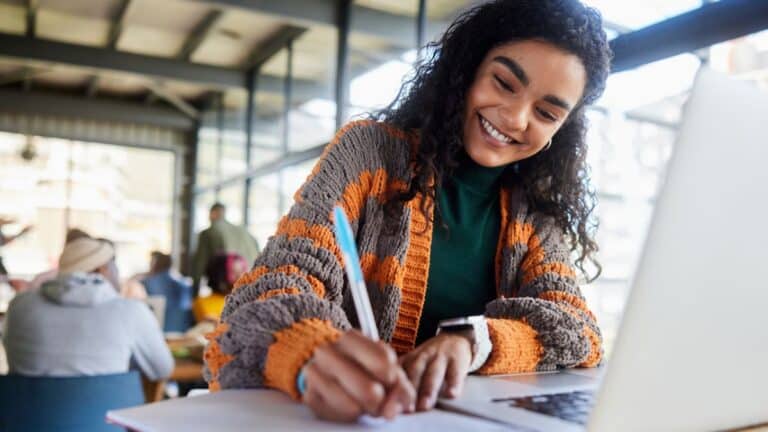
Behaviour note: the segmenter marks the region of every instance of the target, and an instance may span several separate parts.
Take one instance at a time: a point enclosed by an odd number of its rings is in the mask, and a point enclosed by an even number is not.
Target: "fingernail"
[[[450,397],[456,397],[458,394],[458,388],[456,387],[452,387],[449,389],[449,393]]]

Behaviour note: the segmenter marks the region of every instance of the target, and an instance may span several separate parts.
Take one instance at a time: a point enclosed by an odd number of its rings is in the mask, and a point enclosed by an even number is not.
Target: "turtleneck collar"
[[[454,170],[450,179],[465,188],[475,193],[484,194],[496,193],[498,190],[498,183],[501,176],[508,165],[496,167],[485,167],[475,162],[465,151],[461,151],[459,158],[459,166]]]

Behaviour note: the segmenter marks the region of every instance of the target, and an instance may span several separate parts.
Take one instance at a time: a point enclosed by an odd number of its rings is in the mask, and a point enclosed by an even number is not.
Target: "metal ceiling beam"
[[[276,54],[288,44],[306,32],[307,28],[288,25],[280,29],[265,42],[254,48],[244,65],[244,69],[250,69],[254,67],[258,68],[264,63]]]
[[[248,11],[276,16],[300,26],[317,25],[336,26],[337,18],[337,0],[196,0],[226,8],[234,8]],[[353,5],[351,12],[351,31],[388,40],[401,47],[414,48],[416,39],[415,18],[393,14],[361,6]],[[426,31],[427,41],[447,28],[448,22],[428,21]]]
[[[107,46],[110,49],[116,49],[118,43],[123,31],[127,12],[131,4],[131,0],[122,0],[122,2],[119,6],[114,18],[108,35]]]
[[[718,2],[707,4],[697,9],[668,19],[633,32],[621,35],[611,41],[611,46],[614,52],[612,72],[620,72],[653,62],[749,34],[768,28],[768,0],[723,0]]]
[[[158,98],[157,94],[150,90],[149,90],[144,98],[144,104],[149,105],[151,105],[155,103],[158,99]]]
[[[16,90],[0,90],[0,111],[48,115],[130,123],[136,123],[184,130],[188,130],[194,126],[195,121],[173,109],[158,107],[149,107],[140,103],[134,103],[97,97],[90,99],[64,94],[37,91],[29,92],[23,92]]]
[[[106,49],[46,40],[29,38],[8,34],[0,34],[0,56],[70,65],[93,69],[139,74],[155,79],[166,79],[182,81],[219,89],[234,88],[245,88],[245,74],[239,70],[191,63],[177,60],[134,54]]]
[[[625,26],[609,20],[603,19],[603,26],[605,29],[613,31],[619,34],[623,34],[631,32],[632,28]]]
[[[198,119],[200,115],[199,111],[197,109],[180,97],[167,90],[162,83],[151,83],[146,85],[148,89],[159,98],[164,100],[182,113],[194,119]]]
[[[22,84],[22,87],[25,92],[29,92],[31,90],[32,86],[32,79],[36,74],[34,70],[32,68],[28,67],[24,67],[24,76]]]
[[[11,73],[6,75],[0,76],[0,86],[12,84],[19,82],[26,81],[34,77],[51,71],[51,68],[41,69],[34,69],[24,66]]]
[[[328,143],[324,144],[300,151],[288,153],[276,160],[260,166],[246,170],[244,173],[227,178],[214,185],[196,188],[194,192],[197,195],[218,189],[222,189],[229,185],[242,183],[248,178],[254,178],[263,176],[277,172],[287,167],[293,166],[306,161],[314,159],[320,156]]]
[[[191,57],[204,41],[211,32],[224,13],[220,10],[213,10],[206,15],[195,27],[183,46],[177,57],[180,60],[189,61]]]
[[[320,98],[333,99],[333,88],[327,85],[322,85],[316,81],[293,78],[292,83],[293,101],[306,101],[315,98]],[[259,75],[258,80],[257,92],[278,93],[282,94],[284,90],[284,77],[269,75]]]
[[[100,75],[92,75],[89,79],[86,85],[86,89],[85,93],[88,98],[92,98],[96,96],[98,89],[100,81]]]
[[[36,17],[39,6],[38,0],[26,0],[26,36],[32,38],[36,37]]]

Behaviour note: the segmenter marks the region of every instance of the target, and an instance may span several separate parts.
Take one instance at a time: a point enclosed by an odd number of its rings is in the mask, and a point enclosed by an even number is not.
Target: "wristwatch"
[[[486,320],[483,315],[472,316],[449,319],[440,321],[438,326],[437,335],[442,332],[459,333],[469,336],[472,349],[472,360],[468,372],[473,372],[481,368],[488,358],[492,349],[492,345],[489,334]]]

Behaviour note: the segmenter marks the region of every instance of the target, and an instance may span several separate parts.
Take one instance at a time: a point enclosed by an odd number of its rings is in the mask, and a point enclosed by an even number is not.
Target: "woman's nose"
[[[509,131],[526,131],[528,124],[528,120],[529,110],[520,104],[510,105],[505,106],[500,109],[500,116],[503,123],[502,127]]]

